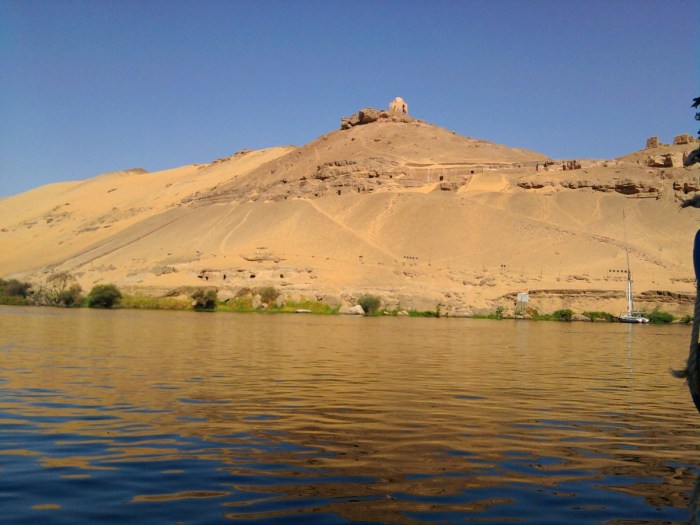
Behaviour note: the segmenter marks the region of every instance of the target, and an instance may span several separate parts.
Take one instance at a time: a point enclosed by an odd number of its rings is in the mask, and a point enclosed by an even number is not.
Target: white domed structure
[[[401,114],[408,115],[408,107],[405,101],[400,97],[396,97],[390,104],[389,109],[390,113],[395,114]]]

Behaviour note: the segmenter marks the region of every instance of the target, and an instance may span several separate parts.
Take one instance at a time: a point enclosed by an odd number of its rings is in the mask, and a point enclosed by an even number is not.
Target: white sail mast
[[[627,240],[626,221],[624,209],[623,210],[623,220],[624,240],[626,252],[627,272],[627,300],[628,314],[631,315],[634,310],[633,303],[633,297],[632,282],[630,261],[628,244]]]

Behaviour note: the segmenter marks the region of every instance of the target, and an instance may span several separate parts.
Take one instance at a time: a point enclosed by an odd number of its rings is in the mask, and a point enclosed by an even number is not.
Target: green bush
[[[649,319],[650,323],[658,324],[662,324],[671,323],[674,318],[672,314],[662,311],[658,306],[650,313],[644,315]]]
[[[262,302],[271,306],[276,300],[279,297],[280,293],[277,289],[272,286],[267,286],[258,289],[257,292],[260,296]]]
[[[29,291],[32,286],[29,282],[22,282],[16,279],[4,280],[0,278],[0,304],[11,305],[25,305],[29,302],[27,298],[29,294]]]
[[[199,288],[191,296],[194,301],[193,306],[194,310],[215,310],[218,298],[217,290],[214,288]]]
[[[372,315],[376,313],[379,308],[381,304],[381,298],[377,296],[369,294],[364,294],[358,298],[357,302],[364,310],[366,315]]]
[[[80,306],[83,300],[82,293],[82,287],[78,284],[73,284],[69,289],[59,292],[57,299],[57,303],[64,306],[71,307],[76,306]]]
[[[279,310],[282,312],[292,313],[298,310],[308,310],[314,314],[334,314],[338,312],[339,308],[338,306],[334,307],[326,303],[312,299],[301,298],[299,301],[291,300],[286,300],[284,306]]]
[[[243,313],[255,311],[252,304],[252,297],[248,296],[240,296],[228,300],[218,305],[217,308],[218,311],[223,311]]]
[[[0,304],[4,305],[13,306],[22,306],[30,304],[29,300],[27,298],[17,295],[0,295]]]
[[[58,272],[48,276],[45,282],[34,295],[33,300],[34,304],[40,305],[57,306],[80,306],[83,300],[82,289],[74,276],[67,272]]]
[[[121,293],[114,284],[106,284],[104,285],[95,285],[90,292],[88,296],[88,306],[92,308],[110,308],[118,304],[122,298]]]
[[[571,309],[562,309],[554,312],[550,314],[542,313],[536,313],[532,318],[539,321],[562,321],[569,322],[572,320],[574,313]]]
[[[503,317],[505,311],[505,307],[504,307],[500,305],[496,307],[495,313],[496,319],[500,320],[504,318]]]
[[[489,313],[478,313],[471,316],[475,319],[491,319],[502,320],[506,311],[504,306],[498,305],[493,312]]]
[[[32,285],[27,282],[22,282],[16,279],[4,280],[0,278],[0,296],[12,296],[26,298]]]
[[[582,313],[592,321],[603,320],[610,322],[614,320],[614,316],[610,313],[602,311],[587,311]]]
[[[185,299],[174,297],[152,297],[140,295],[124,295],[120,303],[122,307],[136,309],[167,310],[186,310],[191,308],[191,302]]]
[[[569,322],[572,320],[574,313],[571,309],[563,309],[555,311],[552,315],[552,319],[555,320]]]
[[[440,316],[439,308],[436,310],[427,310],[423,311],[419,310],[409,310],[408,313],[409,317],[428,317],[439,318]]]

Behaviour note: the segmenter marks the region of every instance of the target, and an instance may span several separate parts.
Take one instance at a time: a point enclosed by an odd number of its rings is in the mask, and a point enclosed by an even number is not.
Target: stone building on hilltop
[[[674,137],[673,145],[679,145],[692,144],[696,142],[695,138],[690,134],[686,133]]]
[[[395,114],[403,114],[408,115],[408,108],[406,102],[400,97],[396,97],[390,104],[389,109],[390,113]]]
[[[660,142],[659,141],[659,137],[657,136],[652,136],[647,139],[646,144],[646,149],[651,149],[659,147]]]

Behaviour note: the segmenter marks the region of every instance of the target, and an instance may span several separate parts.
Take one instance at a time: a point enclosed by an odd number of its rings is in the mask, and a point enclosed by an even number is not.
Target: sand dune
[[[379,121],[329,133],[304,146],[247,151],[203,165],[191,165],[155,173],[133,170],[104,174],[85,181],[49,185],[0,201],[0,276],[24,278],[40,283],[56,271],[70,271],[87,290],[97,283],[113,282],[125,289],[155,295],[166,294],[184,286],[216,286],[224,299],[243,289],[273,284],[289,297],[304,296],[337,304],[367,292],[379,294],[388,305],[425,309],[440,307],[453,313],[513,305],[513,293],[530,291],[533,306],[544,312],[567,306],[579,310],[622,311],[626,263],[623,209],[626,217],[627,237],[639,306],[650,308],[658,305],[678,313],[690,311],[694,284],[691,257],[693,236],[700,222],[700,211],[679,208],[680,200],[695,190],[700,173],[696,167],[648,167],[647,157],[666,151],[638,152],[614,161],[580,161],[577,169],[562,171],[562,163],[537,153],[461,136],[422,121]],[[673,153],[692,150],[695,145],[670,147]]]

